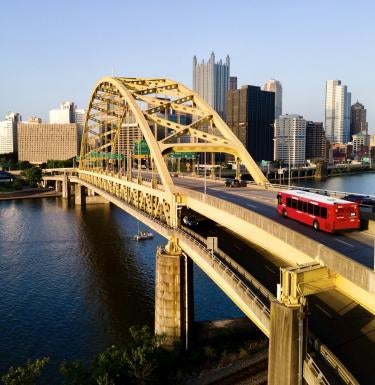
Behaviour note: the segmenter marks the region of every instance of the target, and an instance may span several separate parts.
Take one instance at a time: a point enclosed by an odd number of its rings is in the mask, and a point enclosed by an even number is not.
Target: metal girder
[[[336,274],[330,272],[328,268],[315,262],[302,265],[296,267],[280,268],[281,285],[280,298],[281,302],[288,306],[296,306],[303,305],[305,296],[336,288]]]
[[[112,142],[104,146],[114,147],[125,118],[130,113],[141,133],[140,139],[145,139],[150,150],[151,156],[165,188],[172,193],[175,188],[161,153],[178,148],[182,151],[191,151],[193,145],[197,151],[227,152],[241,159],[256,182],[261,183],[268,183],[267,179],[247,152],[243,145],[214,110],[194,92],[179,83],[166,79],[154,79],[115,77],[114,78],[107,77],[98,81],[94,89],[91,97],[85,124],[81,148],[81,160],[89,149],[101,148],[99,143],[90,142],[92,129],[90,127],[91,122],[104,125],[102,136],[110,135],[103,133],[111,131]],[[163,116],[162,112],[166,107],[187,115],[191,121],[191,125],[185,125],[174,122],[176,118],[168,115]],[[150,121],[173,131],[172,135],[166,132],[165,137],[158,140],[154,133],[154,127],[150,127]],[[189,137],[192,143],[188,146],[181,146],[178,139],[183,135]],[[104,108],[104,102],[117,107],[113,109]],[[114,127],[105,127],[110,116],[116,118],[109,120]],[[163,94],[163,100],[157,97]],[[129,129],[123,126],[124,130]],[[99,110],[100,114],[96,115]]]

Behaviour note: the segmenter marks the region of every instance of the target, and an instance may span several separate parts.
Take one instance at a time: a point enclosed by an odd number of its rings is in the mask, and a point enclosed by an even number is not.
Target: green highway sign
[[[139,140],[134,142],[134,155],[148,155],[150,154],[150,150],[146,140]]]
[[[197,153],[195,152],[175,152],[168,154],[168,157],[172,159],[193,159],[197,158]]]

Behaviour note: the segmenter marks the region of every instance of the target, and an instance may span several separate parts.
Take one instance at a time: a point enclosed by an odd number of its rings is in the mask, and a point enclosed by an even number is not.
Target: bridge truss
[[[185,154],[194,158],[193,162],[203,158],[202,154],[208,154],[213,166],[215,162],[215,153],[228,154],[243,164],[256,182],[261,183],[268,182],[263,174],[242,144],[216,112],[198,95],[183,85],[172,80],[116,77],[105,77],[98,81],[94,88],[89,105],[81,144],[80,169],[123,171],[130,177],[135,164],[140,168],[143,159],[147,159],[147,165],[162,183],[164,188],[172,192],[174,187],[168,168],[168,155],[173,154],[181,157]]]

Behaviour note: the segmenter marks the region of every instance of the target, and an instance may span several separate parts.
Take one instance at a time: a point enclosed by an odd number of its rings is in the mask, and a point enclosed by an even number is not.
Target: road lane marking
[[[265,266],[266,270],[267,269],[274,274],[276,274],[276,271],[275,271],[271,268],[266,265]]]
[[[334,316],[330,313],[320,305],[318,304],[314,304],[317,308],[323,312],[326,316],[332,319],[333,317]]]
[[[246,203],[246,206],[248,206],[252,208],[256,208],[256,206],[252,204],[248,203]]]
[[[351,244],[336,238],[334,238],[335,240],[341,243],[351,247],[353,247],[355,246]]]

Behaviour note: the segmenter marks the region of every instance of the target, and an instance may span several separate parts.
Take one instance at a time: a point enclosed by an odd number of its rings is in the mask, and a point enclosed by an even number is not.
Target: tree
[[[32,167],[24,170],[23,169],[22,175],[25,180],[30,186],[35,187],[42,179],[42,170],[38,167]]]
[[[36,385],[35,380],[39,378],[45,365],[48,363],[49,359],[48,357],[45,357],[34,360],[28,360],[25,366],[21,367],[11,367],[7,373],[2,377],[2,381],[4,385]]]

